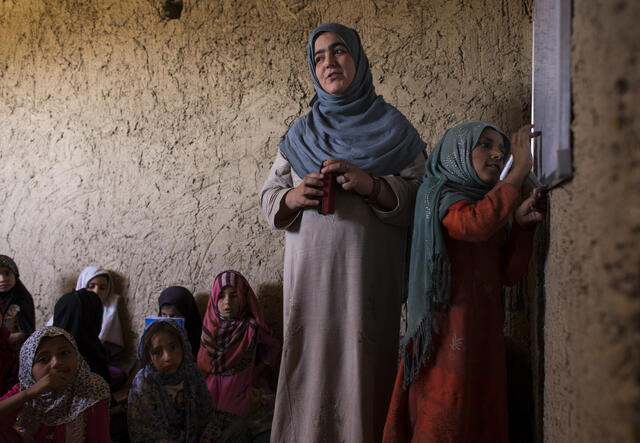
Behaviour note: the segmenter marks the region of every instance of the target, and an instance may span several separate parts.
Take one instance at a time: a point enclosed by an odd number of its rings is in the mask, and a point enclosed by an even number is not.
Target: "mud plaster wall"
[[[575,0],[574,5],[572,48],[574,180],[551,192],[551,204],[548,261],[546,265],[545,372],[545,440],[551,442],[621,442],[640,441],[640,196],[640,112],[640,30],[636,24],[640,13],[640,3],[635,1],[599,1]]]
[[[24,281],[35,297],[38,326],[48,318],[59,295],[72,288],[83,266],[97,263],[115,272],[130,322],[130,343],[136,338],[144,316],[155,313],[157,295],[166,286],[179,283],[194,291],[204,304],[214,275],[225,268],[237,268],[250,279],[266,311],[269,323],[280,334],[283,233],[268,230],[257,204],[256,194],[266,176],[282,133],[293,120],[304,113],[313,92],[304,56],[307,33],[319,23],[336,20],[358,28],[371,62],[377,91],[409,117],[432,148],[445,128],[467,119],[487,119],[511,132],[529,116],[531,1],[477,0],[472,2],[418,1],[186,1],[179,20],[162,19],[154,2],[143,0],[70,1],[2,0],[0,4],[0,252],[16,258]],[[573,37],[574,179],[551,193],[545,286],[544,373],[544,433],[546,441],[630,441],[638,438],[638,338],[639,334],[638,281],[638,110],[638,3],[575,0]],[[508,331],[527,342],[529,316],[508,313]]]
[[[0,197],[0,252],[14,257],[35,300],[38,326],[50,316],[57,297],[73,287],[78,274],[85,265],[99,264],[115,272],[131,319],[131,341],[140,329],[143,317],[156,312],[156,296],[167,285],[181,284],[197,293],[203,304],[214,276],[226,267],[243,271],[258,293],[273,327],[280,333],[283,233],[269,231],[256,200],[277,149],[277,142],[291,122],[306,111],[313,92],[304,52],[309,31],[324,21],[340,21],[359,30],[370,60],[377,90],[409,117],[431,147],[448,126],[469,119],[490,119],[510,131],[527,119],[530,67],[530,7],[525,2],[477,1],[471,7],[448,1],[261,2],[257,1],[185,1],[180,19],[163,21],[154,3],[142,0],[120,1],[65,1],[5,0],[0,3]]]

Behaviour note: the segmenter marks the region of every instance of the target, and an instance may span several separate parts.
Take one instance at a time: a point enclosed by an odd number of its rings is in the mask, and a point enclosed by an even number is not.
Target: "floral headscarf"
[[[109,399],[109,387],[102,377],[90,371],[89,367],[80,354],[73,338],[69,333],[62,329],[54,326],[45,326],[32,334],[24,343],[20,352],[20,359],[19,378],[21,389],[25,390],[37,383],[32,374],[32,369],[38,348],[43,338],[50,337],[63,336],[73,347],[76,353],[77,363],[77,371],[75,376],[69,384],[59,393],[46,392],[25,404],[19,415],[19,425],[24,428],[26,434],[35,433],[41,424],[49,426],[56,426],[73,421],[83,412],[95,404],[103,400]]]

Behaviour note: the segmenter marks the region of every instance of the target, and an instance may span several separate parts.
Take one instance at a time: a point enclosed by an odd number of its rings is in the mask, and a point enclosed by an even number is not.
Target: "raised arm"
[[[468,201],[462,201],[452,204],[442,222],[450,237],[459,240],[470,242],[483,242],[488,240],[501,228],[506,224],[508,217],[518,206],[520,198],[518,190],[510,184],[504,182],[499,184],[486,194],[484,198],[475,203]]]
[[[19,385],[17,384],[0,401],[0,420],[3,420],[13,413],[17,411],[23,407],[25,403],[34,399],[43,393],[51,389],[52,385],[56,387],[62,384],[59,377],[50,374],[46,374],[26,390],[19,390]]]

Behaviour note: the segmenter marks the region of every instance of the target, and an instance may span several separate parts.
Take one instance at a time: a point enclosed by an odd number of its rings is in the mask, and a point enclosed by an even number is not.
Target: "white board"
[[[532,122],[537,130],[543,131],[532,143],[533,157],[533,174],[541,186],[552,187],[572,176],[571,136],[570,130],[571,116],[570,48],[571,32],[571,0],[535,0],[533,26],[532,106]]]

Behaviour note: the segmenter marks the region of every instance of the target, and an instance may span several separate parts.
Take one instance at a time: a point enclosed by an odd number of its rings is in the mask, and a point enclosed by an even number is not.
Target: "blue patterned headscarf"
[[[191,357],[191,347],[183,330],[175,320],[167,318],[152,322],[143,333],[138,346],[138,356],[145,366],[138,372],[132,384],[129,394],[129,406],[128,410],[129,426],[132,441],[197,441],[210,438],[216,430],[216,412],[213,408],[212,400],[201,373]],[[158,371],[150,360],[150,356],[143,354],[155,334],[161,330],[172,333],[180,338],[183,350],[183,362],[177,372],[169,375]],[[173,386],[183,381],[184,417],[178,413],[170,396],[163,386]]]
[[[394,107],[386,102],[375,91],[369,64],[358,34],[355,30],[336,23],[325,23],[311,33],[308,44],[308,64],[316,89],[316,95],[311,103],[312,107],[310,112],[296,121],[280,140],[279,148],[298,176],[303,177],[312,172],[318,172],[323,161],[332,158],[342,158],[371,174],[382,175],[396,174],[414,160],[425,148],[425,144],[411,123]],[[326,32],[335,33],[344,43],[356,66],[356,72],[353,80],[343,95],[335,96],[323,90],[315,74],[314,43],[317,36]]]
[[[447,131],[428,158],[423,182],[417,192],[413,229],[407,302],[408,322],[406,334],[400,343],[404,362],[404,385],[410,384],[429,357],[431,341],[431,330],[438,331],[439,327],[433,315],[435,308],[444,309],[448,307],[450,292],[450,264],[441,227],[441,222],[451,205],[462,200],[477,202],[494,187],[481,181],[472,165],[471,154],[483,130],[487,128],[494,129],[504,137],[507,157],[510,151],[510,141],[498,128],[486,122],[475,121],[455,126]]]

